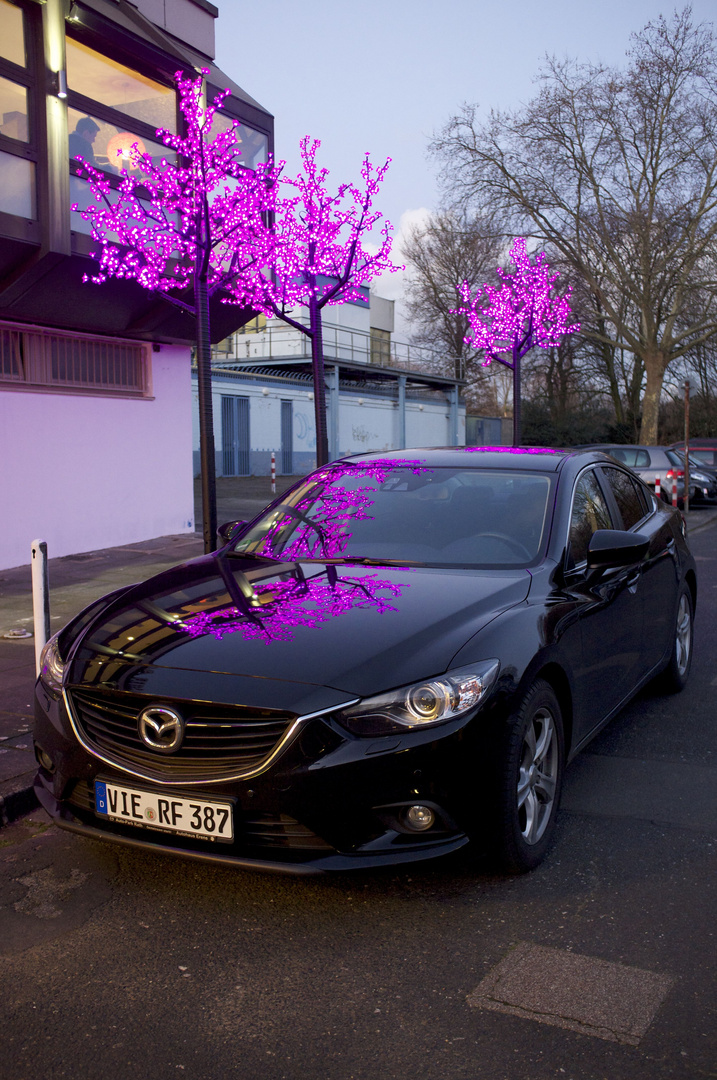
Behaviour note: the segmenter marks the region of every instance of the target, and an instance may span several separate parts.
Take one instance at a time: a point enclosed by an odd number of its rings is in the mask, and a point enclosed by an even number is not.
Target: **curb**
[[[0,828],[10,824],[31,811],[39,805],[32,783],[28,784],[24,776],[18,779],[16,788],[12,789],[12,784],[8,784],[9,790],[4,791],[0,798]]]

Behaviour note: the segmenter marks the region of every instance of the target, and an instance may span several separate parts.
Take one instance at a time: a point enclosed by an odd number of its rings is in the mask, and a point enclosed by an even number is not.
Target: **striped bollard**
[[[673,475],[672,480],[672,505],[675,509],[678,506],[677,489],[678,480],[676,475]]]
[[[271,453],[271,493],[274,494],[276,493],[276,460],[275,453],[273,450]]]
[[[655,479],[655,495],[658,499],[661,498],[661,479],[658,474]]]

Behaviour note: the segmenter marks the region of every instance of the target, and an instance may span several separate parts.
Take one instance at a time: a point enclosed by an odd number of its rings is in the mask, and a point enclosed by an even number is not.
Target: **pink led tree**
[[[136,143],[131,152],[132,174],[122,169],[119,189],[101,172],[78,157],[81,174],[87,179],[95,202],[80,212],[91,225],[93,239],[99,243],[99,270],[83,279],[100,285],[111,278],[132,279],[195,318],[196,325],[204,543],[207,553],[215,548],[217,527],[214,440],[211,389],[209,297],[225,290],[256,260],[266,260],[270,238],[264,225],[275,199],[277,170],[271,164],[251,170],[241,165],[235,124],[211,138],[213,119],[229,91],[219,93],[211,104],[203,102],[203,78],[175,73],[185,131],[182,136],[160,128],[156,135],[178,160],[155,163],[149,153],[140,153]],[[251,246],[240,242],[248,233],[255,239]]]
[[[322,319],[322,308],[360,299],[360,289],[386,270],[393,272],[401,268],[390,262],[392,225],[385,219],[380,228],[378,249],[372,254],[363,243],[383,217],[371,207],[391,161],[374,168],[366,153],[361,169],[362,185],[342,184],[332,193],[327,186],[328,170],[319,167],[315,158],[321,142],[305,137],[301,143],[302,170],[295,179],[279,178],[274,220],[262,238],[260,219],[254,214],[244,233],[246,247],[262,253],[257,257],[240,259],[246,271],[235,277],[230,287],[235,302],[261,310],[266,316],[280,318],[311,340],[318,467],[328,462]],[[301,322],[295,309],[303,306],[308,309],[308,326]]]
[[[563,336],[580,330],[579,324],[569,324],[571,287],[561,296],[552,288],[560,274],[551,272],[544,253],[539,253],[532,261],[526,250],[525,239],[516,238],[509,253],[517,268],[512,275],[498,267],[496,271],[503,284],[499,286],[483,285],[472,300],[470,283],[464,282],[457,288],[464,304],[455,310],[469,319],[471,329],[465,340],[485,353],[484,366],[496,361],[513,370],[513,446],[518,447],[521,441],[520,412],[520,371],[522,358],[534,347],[548,348],[557,346]]]

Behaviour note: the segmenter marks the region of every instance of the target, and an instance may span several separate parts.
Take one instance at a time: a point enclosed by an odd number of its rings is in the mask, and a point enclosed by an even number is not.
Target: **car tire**
[[[509,719],[502,743],[497,829],[497,856],[502,869],[510,873],[524,873],[537,867],[545,856],[552,841],[561,792],[564,766],[564,734],[560,705],[552,688],[546,681],[538,679],[532,684]]]
[[[692,663],[694,614],[692,595],[688,586],[683,584],[678,594],[677,609],[674,628],[672,652],[667,666],[659,678],[659,685],[663,692],[669,694],[679,693],[683,690],[688,680]]]

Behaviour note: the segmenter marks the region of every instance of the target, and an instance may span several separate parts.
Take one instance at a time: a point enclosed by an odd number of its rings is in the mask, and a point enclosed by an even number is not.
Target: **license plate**
[[[175,834],[228,842],[234,839],[232,803],[203,799],[187,798],[155,791],[141,790],[99,780],[95,782],[96,814],[112,820],[135,826],[161,830]]]

